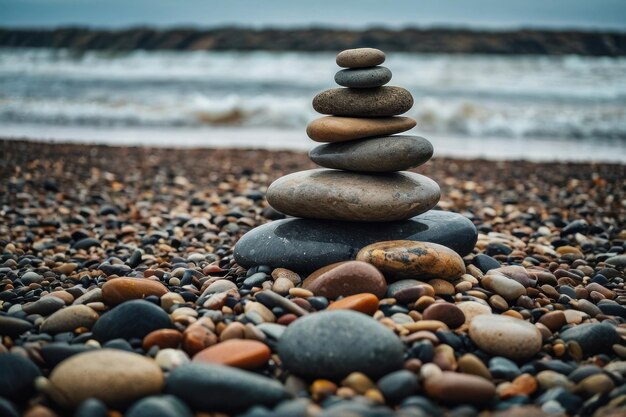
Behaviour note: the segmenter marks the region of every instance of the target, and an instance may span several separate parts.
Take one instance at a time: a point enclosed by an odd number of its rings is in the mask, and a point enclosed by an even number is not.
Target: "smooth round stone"
[[[34,328],[34,325],[30,322],[19,318],[0,315],[0,335],[17,336],[22,334]]]
[[[514,301],[521,296],[526,294],[526,288],[521,284],[513,280],[502,275],[496,274],[492,275],[488,274],[481,279],[481,284],[484,288],[493,292],[501,296],[508,301]]]
[[[458,308],[455,304],[444,302],[439,303],[434,303],[429,306],[423,311],[422,318],[424,320],[438,320],[446,324],[449,328],[454,329],[461,326],[465,321],[465,316],[462,310]]]
[[[419,385],[417,377],[414,373],[407,370],[400,370],[391,373],[381,378],[377,383],[379,389],[388,403],[395,404],[399,403],[407,397],[413,394],[419,390]]]
[[[283,267],[297,272],[308,273],[330,264],[352,259],[360,249],[374,242],[394,240],[407,240],[437,243],[449,247],[463,257],[472,251],[477,239],[477,230],[470,220],[456,213],[432,210],[408,220],[385,223],[364,223],[306,219],[285,219],[271,222],[256,228],[244,235],[235,245],[234,256],[238,264],[248,268],[257,265],[268,265],[273,268]]]
[[[264,366],[270,358],[271,352],[268,346],[261,342],[253,340],[234,339],[230,339],[207,348],[201,351],[194,356],[193,361],[198,362],[215,363],[239,368],[252,370]]]
[[[389,329],[367,315],[348,310],[336,310],[319,312],[302,317],[289,325],[278,342],[277,351],[285,368],[299,376],[312,379],[321,378],[336,380],[343,378],[353,372],[361,372],[374,379],[401,368],[403,364],[403,345],[399,338]]]
[[[240,413],[253,406],[261,406],[272,407],[290,396],[281,383],[275,380],[253,373],[216,364],[193,363],[182,365],[172,371],[166,380],[165,393],[176,396],[195,410],[211,412]]]
[[[532,357],[541,350],[542,344],[542,336],[538,329],[533,325],[525,321],[506,316],[498,315],[478,315],[473,318],[469,326],[469,335],[472,340],[479,348],[492,355],[501,356],[511,359],[526,359]]]
[[[306,130],[307,134],[312,140],[320,142],[340,142],[363,138],[392,135],[397,133],[401,133],[411,129],[416,126],[416,122],[413,118],[404,117],[358,118],[352,117],[325,116],[317,119],[309,123]]]
[[[466,403],[482,405],[487,403],[495,396],[496,392],[494,384],[490,381],[478,376],[445,371],[440,375],[427,378],[424,384],[424,389],[429,397],[448,403]]]
[[[23,306],[23,311],[28,314],[39,314],[43,316],[47,316],[57,311],[65,306],[65,302],[59,298],[53,297],[45,297],[47,298],[42,298],[32,303],[27,304]]]
[[[101,401],[95,398],[89,398],[84,401],[79,405],[74,414],[73,417],[108,417],[108,409],[106,405]]]
[[[30,398],[35,393],[34,380],[41,375],[39,368],[30,360],[20,355],[11,353],[0,353],[0,396],[17,402],[21,402]]]
[[[46,333],[53,334],[65,332],[71,332],[78,328],[84,328],[91,329],[98,319],[99,317],[98,313],[91,308],[85,305],[74,305],[63,308],[54,313],[45,320],[43,322],[40,329],[41,332]]]
[[[364,293],[362,294],[357,294],[346,297],[343,298],[330,304],[327,310],[354,310],[372,316],[378,310],[379,300],[374,294]]]
[[[488,380],[491,380],[491,375],[488,369],[484,363],[475,355],[470,353],[466,353],[459,358],[457,363],[458,365],[459,371],[466,374],[470,374],[482,377]]]
[[[387,286],[385,278],[381,272],[370,264],[358,261],[347,261],[329,265],[314,272],[306,279],[302,282],[302,287],[312,292],[317,296],[323,296],[333,300],[341,296],[348,296],[363,293],[371,293],[375,295],[379,298],[383,298],[387,290]]]
[[[114,278],[107,282],[102,287],[102,296],[104,301],[108,304],[118,304],[128,300],[141,299],[152,295],[160,297],[168,292],[167,288],[159,282],[144,278]]]
[[[341,86],[353,88],[371,88],[383,86],[391,80],[392,74],[388,68],[380,66],[364,68],[345,69],[338,71],[335,75],[335,82]]]
[[[426,162],[432,157],[433,151],[432,143],[422,137],[397,135],[393,136],[373,138],[321,145],[309,151],[309,158],[314,162],[326,168],[365,172],[390,172],[407,170],[418,166]]]
[[[171,395],[162,395],[144,398],[134,403],[123,416],[128,417],[193,417],[194,415],[187,405],[179,399]]]
[[[403,88],[397,87],[383,86],[383,87],[363,89],[335,88],[323,91],[315,96],[313,100],[313,108],[319,113],[329,115],[355,117],[386,117],[399,115],[408,111],[413,105],[413,98],[409,92]]]
[[[346,68],[353,68],[370,67],[382,64],[385,60],[386,57],[384,52],[378,49],[372,48],[356,48],[354,49],[347,49],[337,54],[336,58],[336,62],[338,66]]]
[[[410,172],[403,172],[380,174],[375,175],[325,169],[316,169],[293,173],[278,179],[269,186],[266,196],[268,203],[275,209],[283,213],[297,217],[349,221],[380,222],[404,220],[429,210],[436,205],[440,197],[440,189],[436,182],[422,175]]]
[[[98,349],[73,356],[59,364],[52,372],[49,379],[52,386],[49,394],[56,403],[64,407],[75,407],[88,398],[94,397],[111,406],[128,404],[138,398],[159,393],[163,387],[164,379],[162,372],[155,361],[138,354],[115,349]]]
[[[619,343],[620,339],[615,327],[607,323],[588,323],[574,326],[560,333],[560,338],[567,343],[573,341],[578,343],[582,349],[585,355],[592,355],[602,353],[610,353],[612,344]]]
[[[363,248],[358,253],[355,259],[374,264],[388,279],[417,278],[437,278],[447,280],[452,280],[459,277],[465,273],[465,267],[463,259],[454,251],[442,245],[426,242],[416,242],[408,240],[397,240],[374,243]]]
[[[155,330],[172,327],[169,316],[159,307],[147,301],[141,300],[134,300],[122,303],[108,312],[101,316],[92,329],[94,338],[101,342],[105,342],[110,340],[119,338],[126,339],[136,338],[143,339],[146,335]]]
[[[53,343],[47,343],[41,347],[41,355],[45,361],[46,365],[50,369],[54,368],[58,364],[70,357],[96,348],[96,347],[84,344],[71,344],[60,342],[55,342]]]

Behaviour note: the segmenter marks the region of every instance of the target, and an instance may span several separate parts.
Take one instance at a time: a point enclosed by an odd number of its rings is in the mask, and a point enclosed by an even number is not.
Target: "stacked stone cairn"
[[[415,119],[399,116],[412,108],[414,98],[403,87],[385,86],[392,78],[392,72],[382,65],[386,54],[370,47],[343,51],[337,55],[336,62],[343,69],[336,73],[335,80],[343,88],[332,88],[318,94],[313,100],[314,109],[325,116],[311,122],[307,128],[307,135],[315,141],[326,143],[311,150],[308,157],[323,168],[291,173],[271,183],[266,195],[268,203],[279,212],[299,218],[276,221],[253,230],[241,239],[235,249],[235,258],[242,266],[265,265],[309,272],[330,263],[352,259],[364,246],[381,241],[401,240],[435,242],[450,247],[462,256],[472,251],[476,238],[476,230],[468,220],[457,214],[430,210],[439,202],[440,189],[437,183],[428,177],[408,171],[427,162],[434,152],[430,141],[418,136],[398,135],[416,126]]]

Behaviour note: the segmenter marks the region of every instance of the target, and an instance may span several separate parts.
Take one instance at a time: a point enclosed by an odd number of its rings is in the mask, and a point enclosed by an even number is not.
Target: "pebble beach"
[[[387,274],[385,260],[354,261],[305,274],[276,265],[239,265],[234,258],[234,245],[251,229],[286,217],[269,206],[264,196],[271,181],[296,171],[315,168],[305,153],[290,151],[116,147],[5,140],[0,140],[0,336],[0,415],[13,416],[418,416],[618,416],[626,414],[626,295],[624,284],[626,261],[626,166],[618,164],[432,159],[412,171],[436,180],[442,195],[433,211],[457,212],[474,224],[479,235],[473,249],[461,259],[454,251],[422,254],[442,261],[431,264],[432,276],[415,280]],[[348,296],[343,285],[357,275],[360,279]]]

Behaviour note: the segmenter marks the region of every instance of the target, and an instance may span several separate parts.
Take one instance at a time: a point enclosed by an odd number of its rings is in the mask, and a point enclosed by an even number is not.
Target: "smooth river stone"
[[[454,250],[438,244],[426,242],[416,242],[409,240],[396,240],[373,243],[361,249],[355,259],[372,264],[384,274],[387,279],[420,278],[437,278],[450,281],[459,277],[465,273],[465,267],[463,259]]]
[[[29,399],[34,395],[36,391],[34,383],[37,377],[41,376],[41,370],[30,359],[14,353],[4,353],[0,352],[0,398],[4,397],[16,402],[21,402]]]
[[[471,321],[469,327],[469,335],[473,342],[481,349],[490,354],[516,360],[528,359],[536,354],[541,350],[542,344],[542,336],[538,329],[532,324],[523,320],[501,315],[477,315]]]
[[[315,313],[300,318],[288,326],[278,342],[277,351],[285,368],[299,376],[312,379],[321,378],[339,380],[354,372],[361,372],[372,378],[376,379],[402,367],[404,346],[398,337],[389,329],[372,318],[364,314],[349,310],[335,310]]]
[[[384,52],[378,49],[372,48],[356,48],[354,49],[347,49],[337,54],[336,58],[336,62],[338,66],[346,68],[354,68],[371,67],[382,64],[385,60],[386,57]]]
[[[488,403],[495,396],[496,392],[495,385],[490,381],[479,376],[464,374],[453,372],[444,372],[440,375],[425,379],[424,388],[429,397],[439,400],[446,403],[468,403],[480,405]]]
[[[383,298],[387,290],[387,286],[385,278],[381,272],[370,264],[358,261],[347,261],[329,265],[316,271],[303,281],[302,287],[312,292],[317,296],[323,296],[333,300],[341,296],[348,296],[363,293],[371,293],[375,295],[379,298]]]
[[[244,235],[235,245],[234,256],[238,264],[247,268],[257,265],[267,265],[273,268],[281,267],[306,274],[332,263],[354,259],[360,249],[374,242],[393,240],[408,240],[438,243],[454,250],[461,256],[469,254],[473,249],[477,239],[477,230],[471,221],[457,213],[432,210],[408,220],[385,223],[361,223],[306,219],[285,219],[271,222],[256,228]]]
[[[381,87],[366,89],[336,88],[326,90],[316,95],[313,100],[313,107],[318,113],[339,116],[366,117],[386,117],[399,115],[408,111],[413,105],[413,96],[405,89],[400,87],[390,86],[385,86]]]
[[[254,340],[250,340],[230,339],[209,347],[201,351],[194,356],[193,361],[196,362],[215,363],[239,368],[253,370],[264,366],[270,358],[272,352],[267,345],[261,342]]]
[[[160,297],[168,292],[167,288],[160,282],[144,278],[130,278],[123,277],[111,279],[102,286],[102,297],[107,304],[118,304],[128,300],[141,299],[152,295]]]
[[[309,158],[318,165],[328,168],[354,171],[371,172],[390,172],[407,170],[418,166],[428,161],[433,156],[433,145],[423,137],[398,135],[393,136],[373,138],[321,145],[309,151]]]
[[[50,376],[51,388],[49,394],[56,403],[64,407],[76,407],[85,400],[94,397],[112,406],[126,405],[138,398],[160,393],[164,383],[164,378],[161,370],[154,360],[138,354],[116,349],[99,349],[72,356],[55,367]]]
[[[340,142],[370,137],[391,135],[409,130],[416,126],[416,122],[413,118],[399,116],[397,117],[367,118],[344,117],[332,116],[326,116],[314,120],[308,124],[306,131],[308,136],[313,140],[319,142]]]
[[[275,209],[283,213],[297,217],[349,221],[382,222],[408,219],[431,209],[436,205],[440,197],[440,189],[436,182],[429,178],[412,172],[404,172],[380,174],[367,174],[325,169],[316,169],[293,173],[278,179],[269,186],[266,196],[268,203]]]
[[[560,337],[563,341],[568,342],[574,341],[578,343],[582,349],[585,355],[592,355],[602,353],[610,353],[613,344],[619,344],[620,338],[614,326],[607,323],[587,323],[574,326],[560,333]]]
[[[152,303],[142,300],[133,300],[122,303],[100,317],[93,328],[93,337],[100,342],[106,342],[113,339],[122,338],[127,340],[133,338],[143,339],[147,335],[153,331],[172,327],[170,318],[164,310]]]
[[[391,80],[392,74],[388,68],[380,66],[375,66],[377,67],[346,69],[338,71],[335,75],[335,82],[341,86],[353,88],[371,88],[383,86]]]
[[[64,332],[71,332],[78,328],[84,328],[91,329],[100,316],[91,308],[85,305],[72,305],[57,311],[43,321],[40,330],[43,333],[54,334]]]

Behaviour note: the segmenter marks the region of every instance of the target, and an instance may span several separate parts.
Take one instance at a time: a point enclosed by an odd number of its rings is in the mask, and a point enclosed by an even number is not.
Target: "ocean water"
[[[306,124],[318,116],[310,106],[315,93],[335,86],[333,76],[338,69],[332,53],[221,52],[153,52],[139,51],[127,53],[93,52],[79,53],[65,50],[0,49],[0,137],[8,137],[127,145],[248,147],[307,150],[314,145],[305,134]],[[588,160],[626,162],[626,59],[583,57],[444,55],[423,55],[390,53],[385,64],[393,73],[392,85],[402,86],[413,94],[416,104],[406,115],[416,119],[419,125],[409,133],[431,138],[438,156],[544,160]]]

